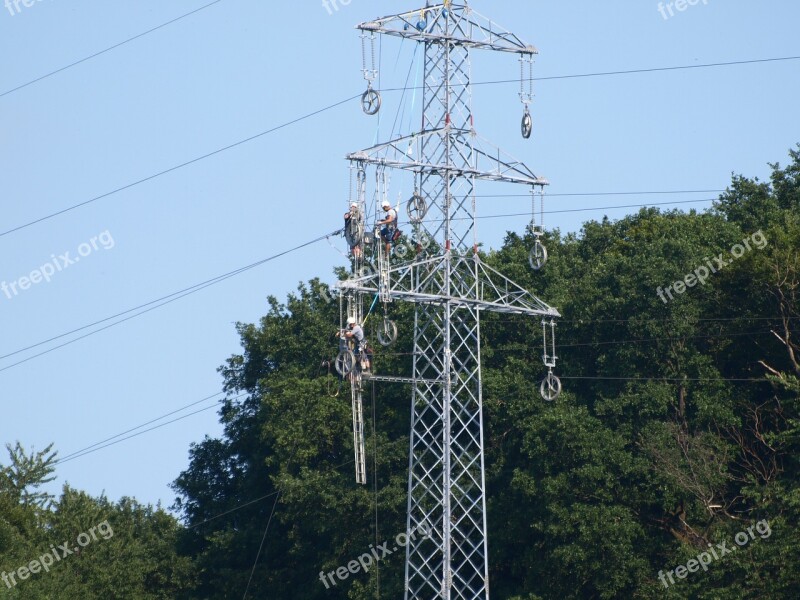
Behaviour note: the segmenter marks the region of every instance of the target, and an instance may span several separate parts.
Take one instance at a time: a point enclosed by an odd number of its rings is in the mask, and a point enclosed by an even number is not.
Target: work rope
[[[372,409],[373,413],[372,417],[373,451],[373,481],[374,495],[375,517],[375,546],[379,547],[379,531],[378,508],[377,473],[377,447],[376,424],[376,406],[375,383],[373,379],[372,384]],[[379,563],[376,561],[376,597],[380,600],[380,578]]]

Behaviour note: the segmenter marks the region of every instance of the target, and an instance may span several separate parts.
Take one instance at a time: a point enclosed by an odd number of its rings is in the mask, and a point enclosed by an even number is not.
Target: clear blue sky
[[[319,1],[224,0],[214,6],[96,58],[0,98],[0,232],[92,198],[359,93],[364,87],[356,22],[415,8],[413,0],[355,0],[330,15]],[[85,253],[81,260],[9,298],[0,291],[0,356],[248,264],[338,228],[347,201],[348,171],[343,156],[388,136],[401,95],[386,94],[381,120],[364,116],[353,102],[63,215],[0,237],[0,281],[15,282],[59,255]],[[707,69],[541,81],[536,84],[534,138],[526,142],[519,136],[520,105],[515,84],[475,88],[477,131],[552,181],[550,193],[722,189],[733,172],[762,177],[800,140],[797,114],[799,60]],[[323,242],[54,352],[0,372],[0,440],[41,448],[54,441],[62,456],[221,390],[217,366],[239,348],[234,322],[255,322],[266,310],[266,295],[282,296],[315,275],[329,281],[342,256]],[[665,19],[653,0],[474,1],[471,6],[538,46],[537,77],[800,55],[797,28],[800,6],[796,1],[707,0]],[[13,15],[0,5],[1,93],[208,3],[203,0],[111,2],[96,0],[41,0]],[[172,503],[168,485],[186,465],[190,443],[221,432],[213,409],[60,466],[55,491],[65,481],[90,493]],[[559,196],[548,201],[549,210],[711,198],[714,193],[670,196]],[[383,86],[403,85],[413,47],[386,40],[382,48]],[[512,55],[479,55],[474,60],[474,81],[514,79],[520,70]],[[637,209],[551,214],[545,224],[576,232],[586,219],[623,216]],[[527,218],[481,220],[479,234],[486,245],[498,247],[506,230],[523,231]],[[478,205],[482,215],[527,211],[527,199],[485,198]],[[0,360],[0,369],[50,347],[53,343]],[[478,194],[503,193],[487,184]],[[703,209],[709,202],[680,206]]]

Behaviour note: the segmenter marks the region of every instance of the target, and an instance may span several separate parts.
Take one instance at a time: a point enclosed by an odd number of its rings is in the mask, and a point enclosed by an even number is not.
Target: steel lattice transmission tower
[[[481,49],[517,54],[522,64],[531,63],[537,50],[471,9],[466,3],[427,4],[425,8],[357,25],[366,41],[382,34],[412,40],[424,45],[424,78],[422,130],[347,156],[359,174],[359,204],[366,202],[362,187],[368,168],[380,174],[395,168],[413,173],[417,188],[407,207],[417,237],[426,236],[434,242],[435,251],[394,263],[380,251],[378,272],[354,275],[339,285],[348,302],[348,313],[362,313],[363,297],[378,295],[384,302],[403,301],[415,303],[413,371],[411,378],[373,375],[375,381],[405,381],[413,386],[408,489],[408,531],[422,526],[432,532],[428,538],[409,541],[406,551],[406,599],[489,599],[481,366],[480,315],[483,310],[542,318],[545,365],[551,369],[542,389],[554,397],[555,352],[547,349],[559,312],[481,261],[475,225],[475,187],[479,180],[521,184],[540,192],[549,182],[480,137],[475,130],[471,102],[471,51]],[[363,98],[364,111],[373,115],[380,107],[380,94],[371,87],[377,71],[367,68],[366,51],[364,71],[370,84]],[[354,406],[361,401],[361,377],[353,384]],[[526,105],[523,123],[523,136],[530,136],[530,117]]]

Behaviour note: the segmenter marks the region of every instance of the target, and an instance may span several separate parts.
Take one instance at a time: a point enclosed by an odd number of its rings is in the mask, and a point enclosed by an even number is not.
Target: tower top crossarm
[[[531,55],[539,54],[536,47],[525,43],[518,37],[472,9],[465,3],[459,4],[446,2],[434,4],[429,3],[426,7],[362,23],[355,27],[366,32],[374,32],[424,42],[447,43],[470,48],[491,50],[518,54]],[[435,20],[448,18],[442,9],[447,9],[455,26],[447,29],[448,33],[442,33],[441,28],[435,27]]]

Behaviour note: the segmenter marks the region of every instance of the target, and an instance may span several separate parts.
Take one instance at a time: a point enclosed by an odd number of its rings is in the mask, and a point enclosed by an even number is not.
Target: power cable
[[[285,252],[189,287],[83,326],[0,356],[0,360],[4,359],[109,321],[152,305],[157,305],[149,309],[78,338],[0,369],[0,373],[60,348],[132,319],[196,292],[284,255],[337,234],[336,231]],[[703,202],[710,201],[705,199],[697,200],[671,202],[665,203],[653,203],[641,205],[624,205],[577,209],[568,209],[544,212],[550,214],[569,212],[581,212],[647,206],[656,206]],[[496,215],[486,215],[475,217],[479,219],[507,218],[522,216],[527,216],[528,212]],[[675,192],[646,192],[651,194],[662,193],[677,193]],[[620,192],[621,195],[629,192]],[[467,219],[464,217],[455,219]]]
[[[239,505],[237,507],[214,516],[199,523],[186,527],[187,530],[190,530],[212,521],[242,509],[281,492],[281,490],[277,490],[261,497]]]
[[[141,312],[63,344],[0,369],[0,373],[4,371],[90,336],[156,309],[222,281],[280,256],[335,235],[337,231],[280,254],[229,273],[212,279],[116,314],[101,320],[83,326],[1,356],[1,360],[78,332],[95,326],[154,304],[158,305]],[[545,214],[551,214],[571,212],[583,212],[623,208],[657,206],[690,203],[706,202],[714,199],[695,200],[671,202],[665,203],[653,203],[637,205],[624,205],[550,211],[545,211]],[[509,214],[479,216],[475,219],[487,219],[525,216],[529,213],[513,213]],[[455,220],[468,218],[462,217]]]
[[[692,381],[696,382],[709,381],[741,382],[764,383],[768,380],[755,378],[693,378],[683,377],[679,378],[659,377],[616,377],[594,376],[563,376],[559,375],[559,379],[572,380],[609,380],[632,381],[676,381],[680,382],[687,381]]]
[[[63,464],[96,452],[109,447],[158,429],[201,413],[212,409],[216,407],[218,403],[201,409],[147,429],[99,446],[95,445],[95,447],[90,450],[73,454],[66,458],[56,461],[56,464]]]
[[[523,78],[522,82],[533,81],[563,80],[569,79],[649,73],[721,67],[796,60],[800,60],[800,56],[789,56],[787,57],[780,57],[712,63],[707,63],[695,65],[684,65],[624,70],[561,75],[531,78]],[[507,84],[519,84],[521,79],[498,80],[479,82],[471,82],[472,86]],[[382,89],[381,92],[389,92],[404,91],[404,87]],[[456,84],[451,87],[463,87],[471,84]],[[417,89],[424,89],[424,86],[417,86]]]
[[[158,428],[157,427],[146,430],[124,439],[120,439],[112,444],[105,443],[121,437],[129,433],[201,403],[210,400],[224,392],[219,392],[201,400],[194,402],[143,424],[74,452],[54,462],[58,464],[72,460],[100,450],[115,444],[138,436]],[[232,509],[216,515],[199,523],[187,527],[187,529],[193,529],[207,523],[242,509],[274,495],[282,490],[278,490],[257,498],[243,503]],[[211,406],[161,425],[159,427],[167,425],[215,407]],[[352,459],[332,468],[325,472],[332,472],[350,464],[355,461]],[[243,393],[228,399],[235,400],[247,395]]]
[[[773,332],[767,331],[755,331],[751,332],[723,334],[702,335],[678,337],[667,337],[643,339],[625,340],[602,341],[578,343],[574,344],[558,344],[558,348],[562,349],[566,348],[592,346],[630,344],[649,343],[667,341],[683,341],[695,339],[726,339],[745,336],[769,335]],[[405,352],[389,352],[385,353],[380,353],[379,356],[388,357],[413,356],[421,356],[425,353]],[[491,350],[493,354],[497,354],[513,352],[519,352],[519,348],[500,348]]]
[[[275,495],[283,491],[282,488],[268,494],[241,504],[229,510],[211,517],[198,523],[186,527],[187,530],[190,530],[237,511]],[[355,462],[353,458],[351,460],[331,468],[322,473],[328,473],[349,465]]]
[[[373,460],[373,482],[374,494],[375,516],[375,547],[379,547],[379,524],[378,501],[377,472],[377,445],[376,422],[376,404],[375,381],[372,381],[371,389],[372,393],[372,410]],[[380,600],[380,567],[376,561],[376,596]]]
[[[90,445],[80,450],[71,453],[57,460],[56,464],[84,455],[88,451],[140,429],[202,403],[209,401],[224,393],[225,392],[218,392],[215,394],[211,395],[165,414],[140,425]],[[220,400],[215,400],[216,404]]]
[[[555,214],[596,211],[627,208],[661,206],[669,206],[681,204],[711,202],[717,199],[712,198],[710,199],[703,199],[658,203],[636,204],[596,207],[592,207],[573,209],[566,209],[545,211],[541,214]],[[530,212],[525,213],[514,213],[490,215],[481,215],[474,217],[477,219],[486,219],[505,218],[525,216],[529,216]],[[472,217],[457,217],[450,220],[468,220]]]
[[[12,356],[24,351],[90,328],[123,315],[134,312],[145,307],[150,307],[134,314],[105,326],[7,366],[0,368],[0,372],[2,372],[59,349],[152,311],[247,271],[318,242],[338,233],[336,232],[322,236],[246,266],[165,296],[95,322],[37,343],[16,351],[3,355],[0,359]]]
[[[266,526],[251,572],[242,600],[246,600],[257,566],[260,557],[262,552],[267,535],[280,495],[284,488],[279,488]],[[299,451],[299,444],[295,444],[291,456],[287,461],[287,465],[294,461]],[[306,403],[306,409],[308,409],[308,403]]]
[[[709,63],[694,65],[685,65],[613,71],[551,76],[534,78],[533,81],[538,81],[559,80],[580,78],[623,75],[673,71],[712,68],[743,65],[787,61],[799,60],[800,56],[789,56],[787,57],[780,57]],[[519,80],[509,80],[508,83],[517,83]],[[485,85],[485,83],[479,83],[478,85]]]
[[[361,97],[361,93],[278,126],[183,163],[78,204],[69,207],[0,233],[1,237],[50,219],[138,185],[241,145],[288,126],[306,119]],[[642,69],[547,77],[534,80],[539,81],[549,79],[562,79],[584,77],[665,71],[739,65],[780,61],[797,60],[800,56],[794,56],[729,62]],[[506,83],[518,83],[518,80],[499,80],[495,81],[473,83],[473,85],[484,85]],[[390,88],[380,91],[406,91],[407,85],[400,88]],[[422,89],[422,86],[415,86],[416,89]]]
[[[634,324],[660,322],[718,322],[772,320],[777,320],[785,318],[777,315],[773,317],[747,317],[743,316],[737,317],[699,318],[694,319],[689,317],[669,317],[649,319],[640,319],[636,318],[624,319],[573,319],[571,320],[558,318],[558,324],[561,325],[567,323],[577,324],[579,325],[597,323],[617,323]],[[491,319],[487,324],[492,324],[500,322],[519,322],[512,319]],[[800,317],[786,317],[786,319],[796,320]]]
[[[249,591],[252,580],[262,551],[273,516],[282,490],[278,490],[264,533],[257,553],[245,591],[242,599],[245,600]]]
[[[339,106],[361,97],[359,94],[312,112],[246,138],[169,168],[143,178],[90,199],[36,219],[0,233],[0,237],[2,237],[21,230],[106,198],[180,169],[255,140]]]
[[[636,204],[580,208],[543,211],[540,214],[556,214],[599,211],[617,209],[628,208],[666,206],[673,206],[679,204],[713,202],[717,198],[702,199],[656,203]],[[506,218],[514,218],[524,216],[530,216],[530,211],[522,213],[512,213],[488,215],[475,215],[474,220]],[[472,220],[474,217],[451,217],[449,221],[457,221]],[[443,219],[426,219],[425,223],[430,224],[443,222]]]
[[[634,74],[717,67],[742,65],[795,60],[800,59],[797,55],[788,57],[781,57],[691,65],[613,71],[550,76],[533,78],[532,81],[543,81]],[[0,93],[0,98],[24,88],[104,54],[202,11],[224,0],[214,0],[214,1],[120,42],[18,86]],[[472,83],[474,85],[486,85],[519,83],[519,79],[481,82]],[[406,87],[400,88],[389,88],[381,91],[405,91],[422,87]]]
[[[721,335],[719,334],[678,337],[651,338],[645,339],[607,341],[601,341],[584,343],[568,344],[559,344],[559,348],[565,348],[591,346],[628,344],[651,343],[665,341],[681,341],[693,339],[709,339],[713,338],[726,339],[736,337],[743,337],[759,335],[770,335],[771,331],[756,331],[752,332],[734,333]]]
[[[27,87],[66,70],[104,54],[174,23],[197,13],[223,1],[224,0],[215,0],[207,4],[139,34],[74,62],[4,92],[0,93],[0,98]]]
[[[233,271],[160,298],[83,326],[0,356],[0,360],[4,359],[111,320],[152,305],[157,304],[151,308],[114,323],[85,335],[0,369],[0,373],[4,371],[49,353],[53,351],[137,317],[215,284],[279,257],[317,242],[331,237],[339,232],[336,231],[274,256]],[[688,203],[706,202],[714,199],[693,200],[662,203],[653,203],[638,205],[624,205],[548,211],[544,214],[552,214],[570,212],[582,212],[623,208],[670,205]],[[476,219],[487,219],[525,216],[529,213],[512,213],[506,214],[477,216]],[[455,219],[466,219],[466,217]]]
[[[680,190],[658,191],[637,191],[615,192],[597,192],[575,193],[546,193],[546,198],[559,197],[573,197],[596,196],[613,196],[636,195],[659,195],[682,194],[715,193],[722,193],[728,191],[724,189],[707,189],[703,190]],[[524,194],[499,194],[475,195],[476,198],[494,198],[519,197],[530,198],[530,193]]]

